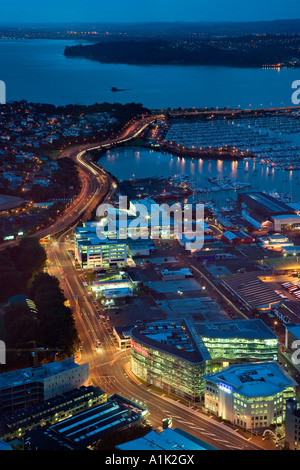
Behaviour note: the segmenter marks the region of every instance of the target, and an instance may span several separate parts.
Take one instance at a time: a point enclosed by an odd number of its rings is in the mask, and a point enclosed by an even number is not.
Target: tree
[[[34,279],[31,290],[31,296],[35,303],[38,311],[40,341],[49,347],[60,348],[66,356],[74,354],[78,340],[78,336],[73,315],[72,310],[64,305],[66,299],[63,292],[60,288],[58,279],[46,273],[39,273]]]
[[[33,237],[33,238],[26,237],[21,240],[18,246],[11,248],[11,255],[17,269],[18,269],[28,276],[28,279],[35,272],[41,268],[45,262],[47,258],[46,253],[44,249],[40,244],[38,238]]]
[[[27,306],[22,303],[16,303],[11,305],[10,305],[5,309],[4,314],[5,337],[5,341],[8,346],[21,345],[37,339],[39,337],[38,333],[38,329],[39,325],[37,317],[33,313]]]

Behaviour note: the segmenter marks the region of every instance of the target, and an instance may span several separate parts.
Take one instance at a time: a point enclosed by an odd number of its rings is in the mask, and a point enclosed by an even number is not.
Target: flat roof
[[[173,429],[167,428],[159,434],[154,429],[141,438],[136,439],[119,445],[116,448],[120,450],[170,450],[174,451],[195,450],[218,450],[218,449],[187,433],[178,428]]]
[[[222,280],[223,284],[232,290],[252,308],[257,308],[273,304],[280,303],[282,300],[280,296],[267,284],[262,281],[259,277],[263,275],[261,272],[245,272],[243,273],[235,274]]]
[[[300,216],[296,214],[279,214],[277,215],[272,215],[272,218],[276,220],[279,220],[292,219],[300,222]]]
[[[233,393],[238,393],[246,397],[262,397],[274,395],[283,391],[288,387],[295,387],[298,385],[284,370],[277,362],[273,361],[269,362],[241,364],[232,365],[221,370],[215,373],[208,374],[203,376],[206,381],[211,382],[217,385],[223,384],[232,388],[227,389]]]
[[[283,251],[286,252],[286,251],[291,252],[296,251],[300,251],[300,246],[284,246]]]
[[[290,206],[283,202],[269,195],[262,192],[250,192],[248,193],[240,193],[239,198],[243,199],[247,199],[247,198],[260,205],[271,215],[282,214],[292,214],[293,210]],[[294,213],[296,213],[295,209]]]
[[[234,320],[223,322],[207,322],[195,323],[197,329],[202,337],[215,338],[230,338],[253,339],[278,339],[274,332],[260,319],[241,320]]]
[[[2,373],[0,375],[0,389],[9,387],[13,387],[27,383],[39,381],[41,382],[45,379],[54,375],[59,374],[67,370],[76,369],[83,366],[74,362],[74,357],[70,357],[59,362],[54,362],[28,368]]]
[[[0,212],[13,209],[19,206],[23,201],[23,199],[19,197],[7,195],[0,194]]]
[[[211,358],[207,349],[202,340],[195,337],[196,329],[195,331],[194,326],[185,320],[181,322],[162,321],[149,323],[133,328],[130,333],[133,340],[140,342],[146,346],[155,349],[160,350],[189,362],[197,364],[203,363],[206,360]]]
[[[299,339],[300,339],[300,325],[295,323],[293,324],[287,324],[285,325],[286,329],[292,333],[293,335]]]
[[[30,439],[31,444],[31,448],[44,449],[84,449],[98,441],[102,436],[109,432],[126,427],[135,423],[142,419],[144,408],[116,394],[110,397],[107,402],[91,408],[48,427],[33,430],[25,435],[25,439]]]
[[[20,423],[25,421],[27,425],[32,424],[33,427],[36,423],[37,425],[37,420],[47,419],[48,417],[53,415],[55,408],[55,412],[66,411],[73,408],[81,403],[83,403],[90,399],[106,395],[106,392],[102,391],[100,388],[91,386],[81,386],[80,388],[74,389],[51,398],[44,402],[38,402],[26,408],[24,408],[0,415],[0,433],[3,435],[20,427]]]

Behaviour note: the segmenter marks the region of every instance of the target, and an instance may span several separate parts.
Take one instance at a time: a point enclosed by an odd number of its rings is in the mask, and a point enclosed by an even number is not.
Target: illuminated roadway
[[[155,429],[161,430],[162,418],[171,417],[174,425],[220,449],[229,450],[245,449],[250,450],[262,450],[263,442],[256,444],[240,435],[234,430],[202,413],[198,406],[190,406],[161,392],[156,392],[145,385],[140,383],[133,377],[128,368],[129,360],[129,350],[117,350],[113,340],[111,320],[107,320],[107,315],[93,299],[83,282],[82,271],[75,268],[74,259],[68,248],[72,248],[72,242],[68,240],[68,236],[72,234],[72,226],[55,236],[54,241],[47,245],[47,255],[51,263],[49,273],[58,277],[65,294],[74,312],[78,333],[82,343],[83,349],[79,363],[89,363],[90,369],[90,378],[93,384],[99,387],[109,394],[118,393],[130,399],[135,399],[146,405],[150,413],[149,420]],[[69,152],[68,156],[76,158],[78,163],[86,174],[88,181],[84,181],[83,193],[89,195],[87,201],[80,200],[75,210],[81,215],[87,216],[86,211],[90,212],[95,203],[103,202],[112,195],[113,189],[107,189],[107,181],[103,172],[98,166],[84,159],[86,148]],[[72,219],[71,215],[65,214],[62,223],[69,223]],[[87,182],[94,179],[98,183],[92,187]],[[101,343],[101,348],[96,349],[97,340]],[[125,138],[131,138],[127,129]]]
[[[92,298],[82,283],[81,272],[75,269],[74,260],[66,249],[65,234],[49,245],[47,257],[55,263],[50,269],[50,274],[56,275],[60,280],[66,296],[69,299],[74,312],[79,336],[83,344],[82,356],[79,362],[84,363],[88,362],[90,367],[90,376],[92,383],[98,386],[109,394],[118,393],[130,399],[136,399],[146,405],[150,412],[149,420],[155,429],[161,430],[162,419],[166,417],[172,417],[173,424],[216,447],[225,450],[243,449],[256,450],[261,448],[241,436],[235,431],[223,424],[216,421],[200,412],[198,406],[189,407],[178,400],[171,399],[167,394],[156,392],[135,380],[128,369],[129,355],[129,350],[117,350],[112,340],[112,328],[110,320],[100,319],[98,315],[104,315],[100,308],[94,304]],[[101,347],[97,351],[94,344],[100,340]]]
[[[104,202],[113,194],[114,190],[111,178],[98,165],[85,159],[86,151],[98,148],[108,148],[119,143],[123,143],[136,137],[150,124],[155,121],[155,117],[151,116],[134,123],[127,128],[119,138],[97,144],[82,146],[65,151],[61,156],[73,158],[78,165],[82,186],[80,193],[70,206],[51,227],[38,233],[41,238],[51,235],[53,240],[46,244],[47,255],[50,262],[49,274],[54,275],[58,278],[73,311],[79,336],[82,342],[83,350],[79,362],[84,363],[88,362],[90,369],[90,378],[93,384],[99,387],[109,394],[118,393],[130,399],[135,399],[145,404],[150,412],[149,420],[155,429],[161,430],[162,418],[171,417],[174,425],[220,449],[229,450],[245,449],[250,450],[262,450],[263,441],[259,441],[256,445],[252,440],[246,439],[235,430],[202,413],[198,406],[190,406],[161,392],[156,392],[145,385],[138,382],[131,374],[128,368],[129,358],[129,350],[118,350],[115,345],[113,339],[111,322],[93,299],[83,283],[82,271],[75,268],[74,259],[68,248],[72,248],[72,242],[67,239],[72,233],[72,228],[77,224],[78,220],[86,220],[97,205]],[[96,349],[95,344],[98,340],[101,345],[100,349]]]

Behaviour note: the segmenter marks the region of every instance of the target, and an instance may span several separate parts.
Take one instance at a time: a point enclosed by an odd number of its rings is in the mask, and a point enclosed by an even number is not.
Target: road
[[[118,393],[130,399],[136,399],[146,405],[150,413],[149,420],[155,429],[161,430],[162,419],[166,417],[172,417],[174,426],[184,430],[220,449],[227,450],[239,449],[260,450],[260,446],[246,439],[233,430],[202,413],[198,406],[189,407],[180,401],[173,400],[165,394],[156,392],[132,377],[129,368],[129,350],[117,350],[112,339],[112,328],[111,321],[98,317],[104,314],[92,299],[82,282],[82,273],[74,268],[74,260],[66,248],[66,243],[65,239],[68,234],[63,234],[47,248],[48,256],[54,264],[50,271],[51,274],[55,274],[60,280],[66,296],[69,299],[74,312],[79,335],[83,345],[82,356],[79,363],[89,362],[91,381],[109,394]],[[96,350],[95,345],[98,340],[102,347]]]
[[[156,115],[154,116],[144,116],[137,121],[132,122],[128,127],[121,131],[119,135],[112,139],[97,143],[76,146],[65,150],[60,154],[59,158],[68,157],[74,160],[77,165],[81,182],[81,190],[77,197],[76,196],[70,205],[50,227],[41,230],[31,235],[40,239],[49,236],[54,236],[69,227],[75,225],[79,220],[87,220],[93,210],[101,201],[106,193],[112,185],[112,180],[108,174],[100,167],[92,162],[86,162],[86,152],[97,149],[108,149],[116,145],[120,145],[136,138],[150,125],[157,120],[161,119],[163,115]],[[13,241],[0,244],[0,250],[13,246],[19,243],[19,239]]]
[[[83,347],[80,363],[88,362],[90,366],[90,377],[91,381],[109,394],[118,393],[130,399],[136,399],[146,405],[150,413],[149,420],[155,429],[161,430],[162,419],[166,417],[172,417],[173,424],[216,447],[225,450],[241,449],[256,450],[262,450],[263,442],[255,443],[245,438],[227,426],[203,414],[198,406],[189,407],[179,400],[174,400],[166,394],[156,392],[132,377],[129,366],[129,350],[117,350],[113,338],[111,320],[106,320],[107,316],[93,299],[83,283],[82,271],[75,269],[75,261],[68,248],[73,245],[67,240],[73,230],[69,229],[58,235],[47,247],[48,258],[53,264],[48,272],[58,277],[65,294],[69,300],[74,312],[78,331]],[[87,168],[95,169],[91,163],[85,162]],[[102,346],[97,350],[95,346],[98,340]]]
[[[136,381],[128,368],[129,358],[129,350],[121,351],[116,348],[113,339],[111,322],[97,304],[87,290],[83,283],[82,271],[75,269],[74,259],[69,249],[72,245],[68,238],[72,233],[72,228],[81,220],[88,218],[92,210],[101,202],[105,202],[113,193],[112,181],[100,167],[84,158],[86,151],[102,147],[106,148],[136,137],[155,119],[152,115],[130,125],[118,138],[98,144],[88,145],[67,150],[60,156],[75,159],[78,165],[82,184],[81,192],[68,209],[55,223],[52,227],[38,233],[41,238],[50,235],[52,239],[46,244],[47,255],[50,262],[49,274],[55,275],[59,280],[62,288],[73,309],[79,336],[82,342],[83,349],[79,362],[84,363],[88,362],[90,366],[90,378],[92,383],[105,391],[109,394],[118,393],[130,399],[135,399],[145,404],[150,412],[149,420],[155,429],[161,430],[162,419],[166,417],[173,417],[173,424],[216,447],[223,450],[262,450],[266,445],[255,437],[251,440],[246,439],[236,431],[201,412],[198,406],[190,407],[182,402],[162,393],[156,392],[147,386]],[[101,347],[97,349],[95,345],[99,340]]]

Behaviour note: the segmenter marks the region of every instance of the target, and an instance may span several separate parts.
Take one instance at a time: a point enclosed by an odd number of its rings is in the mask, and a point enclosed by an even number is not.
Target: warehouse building
[[[193,277],[193,273],[191,272],[189,268],[182,268],[178,270],[173,270],[165,269],[160,271],[160,274],[163,280],[167,281],[184,279],[191,278]]]
[[[221,240],[224,242],[230,245],[249,244],[254,243],[255,239],[244,232],[240,230],[236,231],[226,231],[222,233]]]
[[[296,229],[300,229],[300,216],[296,209],[276,198],[262,192],[251,192],[247,193],[238,193],[238,201],[241,205],[244,211],[246,210],[248,215],[252,220],[257,221],[259,228],[266,227],[271,221],[273,230],[278,231]]]
[[[246,309],[252,312],[255,310],[262,311],[269,311],[281,302],[282,298],[266,283],[263,282],[260,278],[262,272],[245,272],[243,273],[235,274],[229,277],[224,278],[222,281],[223,286],[246,307]]]
[[[273,233],[275,234],[268,234],[264,237],[260,238],[260,243],[263,248],[274,250],[282,250],[286,248],[287,247],[293,247],[294,243],[293,242],[289,240],[289,238],[282,234],[278,233]]]

